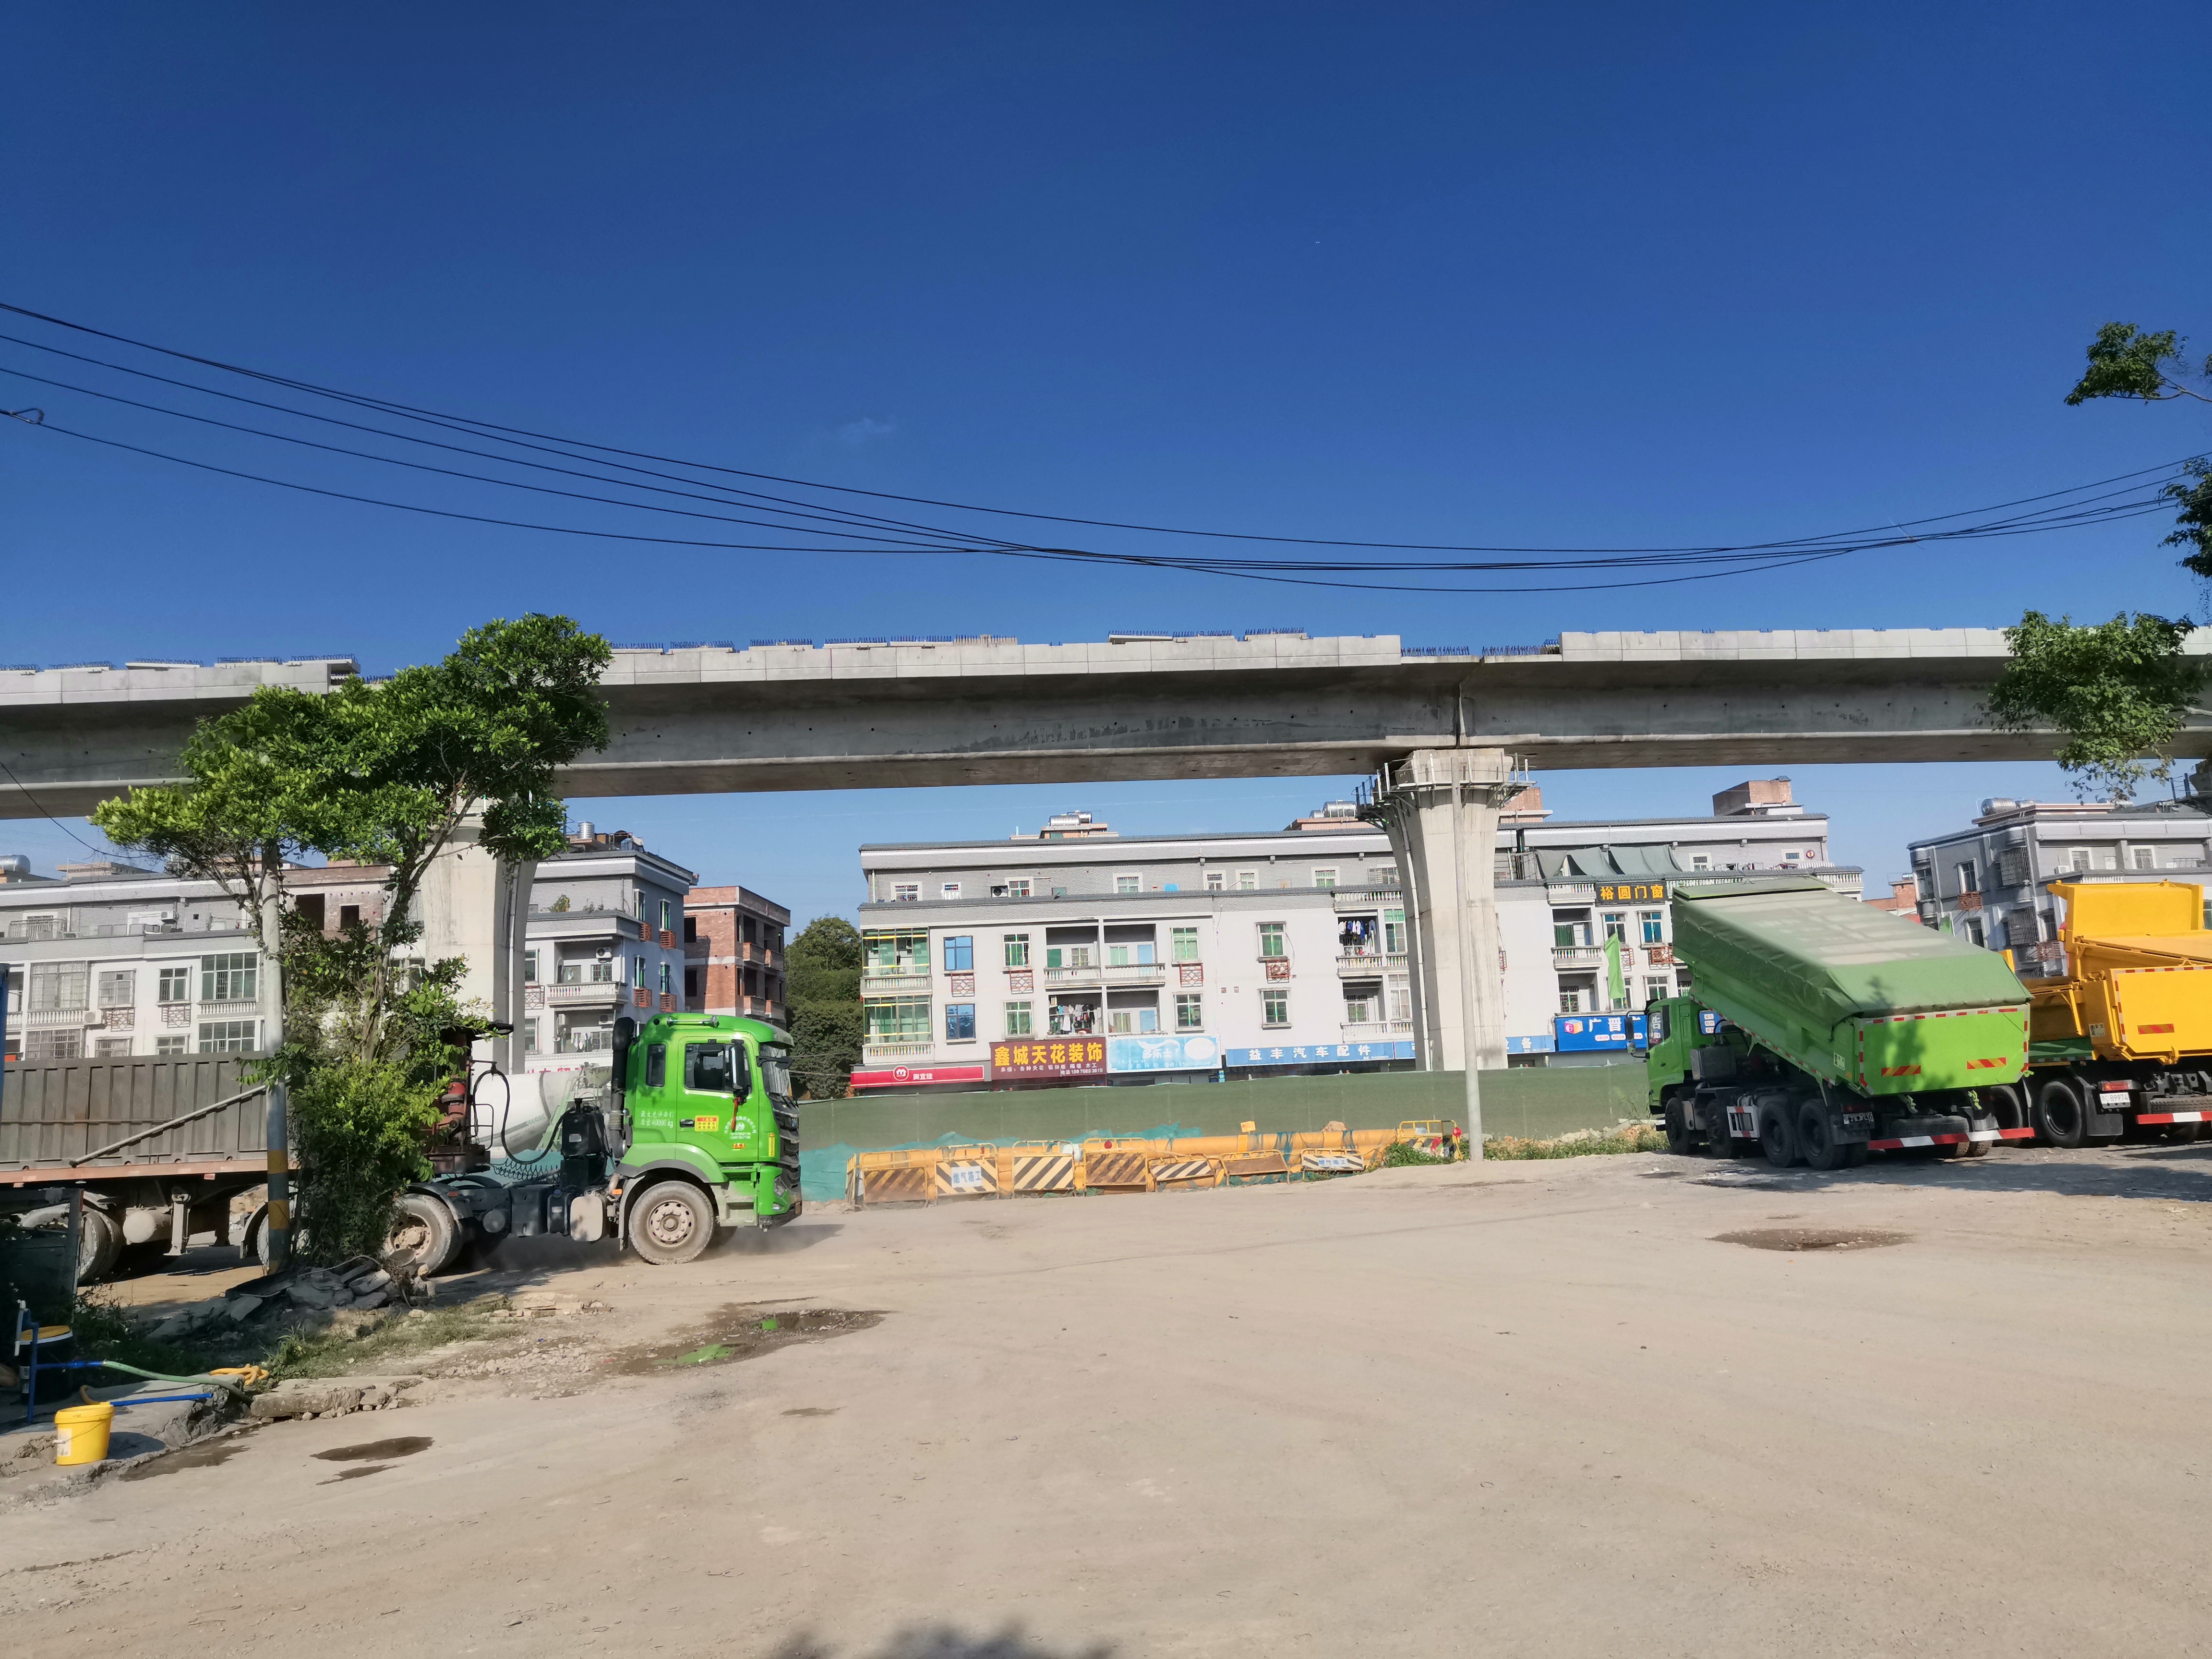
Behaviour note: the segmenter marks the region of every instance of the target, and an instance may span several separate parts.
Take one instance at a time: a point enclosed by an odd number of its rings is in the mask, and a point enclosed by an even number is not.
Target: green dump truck
[[[386,1257],[424,1275],[451,1265],[471,1243],[542,1236],[618,1240],[652,1264],[676,1264],[696,1259],[723,1229],[784,1224],[801,1213],[799,1120],[790,1084],[788,1036],[764,1022],[732,1016],[662,1012],[637,1027],[628,1017],[616,1021],[612,1073],[604,1090],[578,1097],[520,1148],[511,1144],[495,1108],[471,1113],[473,1168],[437,1176],[407,1189]]]
[[[2019,1081],[2027,1066],[2028,994],[2001,956],[1835,894],[1811,877],[1785,877],[1678,888],[1673,907],[1676,954],[1690,968],[1694,994],[1655,1001],[1647,1012],[1647,1063],[1653,1111],[1663,1118],[1671,1149],[1731,1158],[1759,1149],[1777,1168],[1802,1161],[1825,1170],[1864,1163],[1869,1152],[1929,1148],[1947,1156],[1978,1156],[2000,1139],[2029,1137],[2033,1129],[2000,1127],[1996,1094]]]

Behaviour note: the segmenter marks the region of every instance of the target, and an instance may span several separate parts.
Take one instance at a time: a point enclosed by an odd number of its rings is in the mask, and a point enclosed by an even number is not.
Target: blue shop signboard
[[[1294,1044],[1227,1050],[1226,1063],[1232,1067],[1261,1067],[1334,1062],[1371,1063],[1415,1058],[1415,1042],[1407,1040]]]
[[[1146,1034],[1109,1036],[1107,1042],[1109,1070],[1113,1073],[1212,1069],[1220,1062],[1221,1047],[1217,1038],[1201,1035]]]
[[[1642,1046],[1645,1040],[1645,1015],[1636,1013],[1559,1016],[1554,1021],[1557,1051],[1626,1050],[1633,1046]]]
[[[1521,1036],[1510,1036],[1506,1041],[1507,1054],[1533,1054],[1554,1052],[1555,1040],[1553,1032],[1547,1031],[1540,1034]]]

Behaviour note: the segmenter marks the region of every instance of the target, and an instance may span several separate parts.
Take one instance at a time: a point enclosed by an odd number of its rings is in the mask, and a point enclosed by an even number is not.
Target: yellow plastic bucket
[[[111,1403],[105,1402],[59,1409],[55,1415],[57,1434],[55,1462],[58,1465],[77,1465],[100,1462],[106,1460],[115,1409]]]

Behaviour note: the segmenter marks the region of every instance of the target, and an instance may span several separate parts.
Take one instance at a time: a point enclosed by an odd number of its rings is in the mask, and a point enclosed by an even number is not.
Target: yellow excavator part
[[[2049,890],[2065,902],[2067,915],[2059,932],[2069,971],[2063,976],[2028,981],[2031,1042],[2087,1039],[2100,1059],[2176,1060],[2181,1054],[2212,1053],[2212,933],[2203,927],[2204,889],[2194,884],[2167,882],[2106,884],[2053,883]]]

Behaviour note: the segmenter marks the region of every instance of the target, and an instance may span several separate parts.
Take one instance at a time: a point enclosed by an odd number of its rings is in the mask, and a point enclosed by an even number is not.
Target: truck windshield
[[[793,1097],[789,1062],[790,1052],[787,1048],[763,1046],[758,1053],[765,1089],[773,1097],[787,1101]]]

